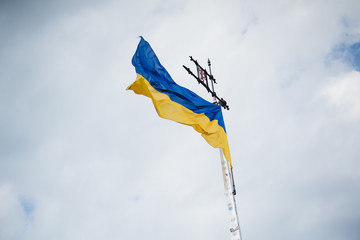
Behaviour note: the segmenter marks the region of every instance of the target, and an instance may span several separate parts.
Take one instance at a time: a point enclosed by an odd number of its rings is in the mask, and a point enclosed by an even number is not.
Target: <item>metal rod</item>
[[[192,72],[189,68],[184,65],[183,66],[187,71],[187,72],[195,78],[197,79],[198,83],[202,84],[208,91],[209,92],[213,93],[212,92],[208,86],[198,77],[193,73]]]
[[[208,59],[208,63],[210,75],[210,79],[212,87],[213,92],[215,92],[214,88],[214,84],[215,80],[212,75],[211,70],[211,64],[210,59]]]
[[[231,175],[231,179],[233,191],[233,195],[236,195],[236,192],[234,179],[233,172],[233,168],[230,168]]]
[[[216,81],[212,75],[208,73],[206,69],[205,69],[201,66],[199,64],[197,61],[198,60],[193,59],[191,55],[190,58],[190,60],[195,63],[195,65],[201,69],[203,72],[204,70],[205,75],[206,75],[216,83]]]
[[[229,110],[229,106],[228,106],[226,101],[222,98],[220,98],[217,96],[213,86],[212,85],[213,90],[211,90],[207,84],[206,84],[187,67],[184,64],[183,66],[187,71],[190,75],[191,75],[197,80],[199,84],[201,84],[205,87],[207,91],[211,93],[213,97],[217,99],[217,101],[215,101],[215,103],[223,107],[228,110]],[[190,55],[191,60],[196,64],[197,68],[198,67],[203,71],[205,72],[206,76],[209,76],[210,80],[214,80],[215,83],[215,80],[212,75],[209,75],[206,70],[201,67],[197,62],[198,61],[194,60]],[[212,83],[213,85],[213,81],[211,81]]]

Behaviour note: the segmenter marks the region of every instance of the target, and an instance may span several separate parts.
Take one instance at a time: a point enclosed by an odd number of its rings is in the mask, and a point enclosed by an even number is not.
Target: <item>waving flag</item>
[[[160,117],[178,122],[187,125],[192,126],[196,131],[200,133],[211,146],[222,149],[225,157],[232,167],[226,131],[222,114],[221,107],[215,104],[209,102],[203,99],[191,91],[175,83],[169,74],[159,61],[156,55],[149,44],[141,37],[136,51],[132,59],[132,63],[135,68],[137,75],[136,81],[127,88],[127,90],[133,90],[136,94],[140,94],[151,98],[157,112]]]

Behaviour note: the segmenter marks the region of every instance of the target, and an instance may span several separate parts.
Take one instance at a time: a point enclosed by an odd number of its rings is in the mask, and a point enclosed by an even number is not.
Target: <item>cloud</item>
[[[224,113],[233,158],[239,213],[244,239],[298,239],[358,239],[359,212],[357,207],[360,200],[359,192],[359,73],[357,69],[357,54],[360,30],[358,9],[359,1],[334,2],[324,1],[250,1],[210,1],[205,4],[199,1],[89,1],[36,2],[10,1],[2,3],[1,13],[0,78],[0,234],[5,239],[185,239],[225,239],[229,237],[227,216],[218,151],[212,148],[192,129],[158,117],[149,99],[124,90],[136,77],[130,62],[141,34],[149,41],[162,63],[177,83],[191,89],[207,99],[212,99],[182,68],[183,64],[193,67],[187,58],[191,55],[203,65],[211,58],[213,72],[219,83],[215,86],[218,94],[229,102],[230,110]],[[339,43],[344,43],[344,49],[338,51]]]
[[[355,121],[360,119],[360,100],[359,96],[360,92],[360,72],[352,71],[353,72],[346,73],[339,76],[330,80],[328,84],[318,91],[318,97],[325,99],[329,107],[337,110],[337,115],[343,118]]]
[[[20,237],[25,229],[26,221],[26,213],[22,207],[21,202],[11,186],[11,185],[1,183],[0,188],[0,235],[1,239],[16,239]]]

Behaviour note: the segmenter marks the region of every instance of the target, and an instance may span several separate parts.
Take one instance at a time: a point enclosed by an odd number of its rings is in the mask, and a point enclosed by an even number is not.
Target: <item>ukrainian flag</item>
[[[205,100],[189,90],[176,84],[166,70],[161,64],[148,42],[141,38],[136,51],[132,59],[132,63],[135,68],[137,75],[136,81],[129,86],[126,90],[133,90],[136,94],[140,94],[151,98],[157,112],[160,117],[178,122],[182,124],[191,126],[202,135],[209,144],[215,148],[222,148],[225,157],[229,162],[232,168],[230,152],[221,107]]]

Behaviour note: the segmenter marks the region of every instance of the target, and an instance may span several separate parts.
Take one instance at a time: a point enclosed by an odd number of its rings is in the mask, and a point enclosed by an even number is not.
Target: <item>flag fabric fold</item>
[[[141,38],[136,51],[132,59],[132,63],[135,68],[137,75],[135,82],[130,85],[126,90],[133,90],[136,94],[140,94],[151,98],[158,115],[163,118],[171,120],[193,127],[197,132],[201,133],[202,137],[213,147],[222,149],[225,157],[229,162],[232,168],[230,152],[221,107],[215,104],[208,102],[191,91],[175,83],[167,71],[161,64],[148,42]]]

